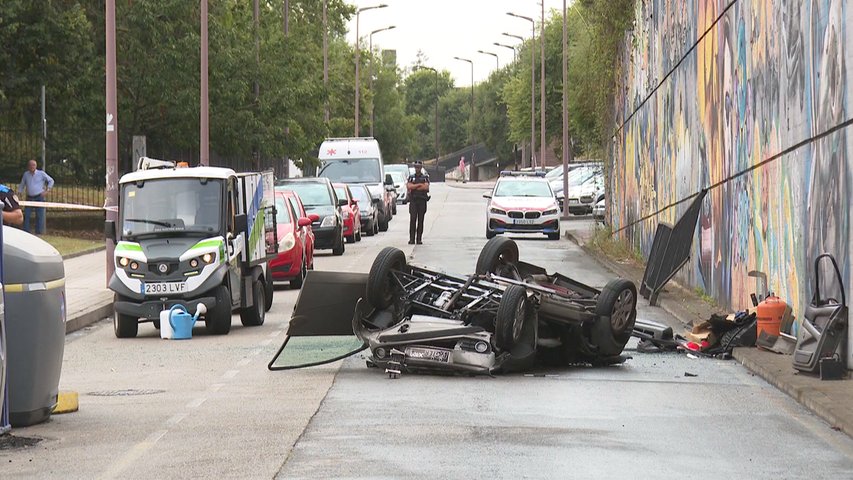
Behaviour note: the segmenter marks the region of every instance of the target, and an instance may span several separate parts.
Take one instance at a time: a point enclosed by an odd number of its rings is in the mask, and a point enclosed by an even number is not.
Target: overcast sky
[[[359,33],[364,42],[362,48],[367,49],[368,36],[371,31],[394,25],[395,29],[378,33],[373,36],[374,48],[393,49],[397,51],[397,62],[400,67],[410,67],[414,62],[419,49],[428,57],[428,65],[439,70],[449,70],[457,86],[470,86],[471,68],[468,63],[454,60],[454,55],[474,61],[474,79],[475,84],[487,78],[490,72],[496,68],[495,57],[476,52],[481,50],[498,54],[501,67],[512,61],[514,53],[510,49],[493,45],[494,42],[515,46],[519,41],[501,34],[505,32],[529,38],[531,34],[530,22],[505,15],[509,11],[536,19],[538,36],[538,23],[541,13],[540,0],[350,0],[347,2],[361,8],[385,3],[389,7],[362,12],[360,22]],[[564,0],[544,0],[546,19],[551,9],[560,11]],[[355,16],[349,25],[348,41],[355,43],[356,20]]]

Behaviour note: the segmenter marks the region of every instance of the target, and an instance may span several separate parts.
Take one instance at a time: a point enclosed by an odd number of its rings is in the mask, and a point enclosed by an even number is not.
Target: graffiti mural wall
[[[853,189],[853,127],[842,128],[818,139],[814,138],[850,119],[851,70],[853,59],[853,8],[843,0],[648,0],[636,2],[635,30],[626,38],[615,102],[617,131],[613,139],[610,185],[613,230],[628,226],[620,235],[648,255],[657,222],[674,222],[690,203],[686,202],[639,223],[638,219],[791,149],[779,158],[711,189],[703,204],[689,264],[679,273],[679,282],[703,289],[722,305],[740,309],[749,305],[749,294],[756,291],[755,279],[747,275],[752,269],[768,274],[771,289],[790,302],[798,316],[812,295],[813,262],[818,253],[829,252],[837,257],[851,298],[851,226],[850,201]]]

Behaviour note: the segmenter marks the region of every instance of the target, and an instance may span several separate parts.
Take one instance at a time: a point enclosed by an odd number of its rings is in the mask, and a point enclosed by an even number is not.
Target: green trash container
[[[32,425],[46,421],[56,405],[64,350],[66,311],[64,266],[62,258],[58,251],[40,238],[11,227],[3,227],[3,285],[5,292],[5,309],[8,399],[11,425],[17,427]]]

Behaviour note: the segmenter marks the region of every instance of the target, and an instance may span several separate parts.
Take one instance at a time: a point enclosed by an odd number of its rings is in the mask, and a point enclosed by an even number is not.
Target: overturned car
[[[377,255],[368,274],[313,271],[307,278],[295,307],[285,341],[269,365],[270,370],[289,369],[331,362],[368,349],[368,365],[383,368],[390,376],[398,376],[405,371],[484,374],[525,370],[540,362],[562,364],[578,362],[604,364],[620,362],[622,350],[630,337],[636,318],[636,288],[632,282],[621,279],[612,280],[600,291],[558,273],[549,274],[541,267],[520,261],[517,243],[505,237],[494,237],[481,250],[473,276],[461,277],[410,264],[401,250],[388,246]]]

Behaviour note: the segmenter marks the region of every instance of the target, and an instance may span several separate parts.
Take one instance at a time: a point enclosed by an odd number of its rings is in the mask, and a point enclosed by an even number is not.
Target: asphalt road
[[[690,359],[681,355],[628,353],[633,357],[622,366],[603,368],[564,368],[491,378],[408,375],[393,381],[357,357],[332,365],[295,371],[269,372],[265,367],[281,342],[298,292],[279,289],[264,326],[244,329],[236,316],[229,336],[207,336],[199,326],[192,341],[161,341],[152,326],[140,327],[140,338],[116,340],[107,321],[67,337],[61,388],[80,392],[80,412],[54,417],[45,424],[12,431],[15,435],[43,439],[32,448],[0,451],[0,478],[439,478],[684,478],[847,478],[853,469],[853,442],[732,361]],[[485,241],[482,190],[435,184],[422,246],[407,246],[407,211],[401,208],[389,231],[350,246],[341,258],[322,251],[316,261],[316,269],[366,272],[381,246],[396,245],[415,262],[457,273],[470,272]],[[574,277],[600,287],[612,276],[568,240],[548,241],[543,237],[519,240],[522,259]],[[659,309],[640,308],[640,318],[673,322]]]

